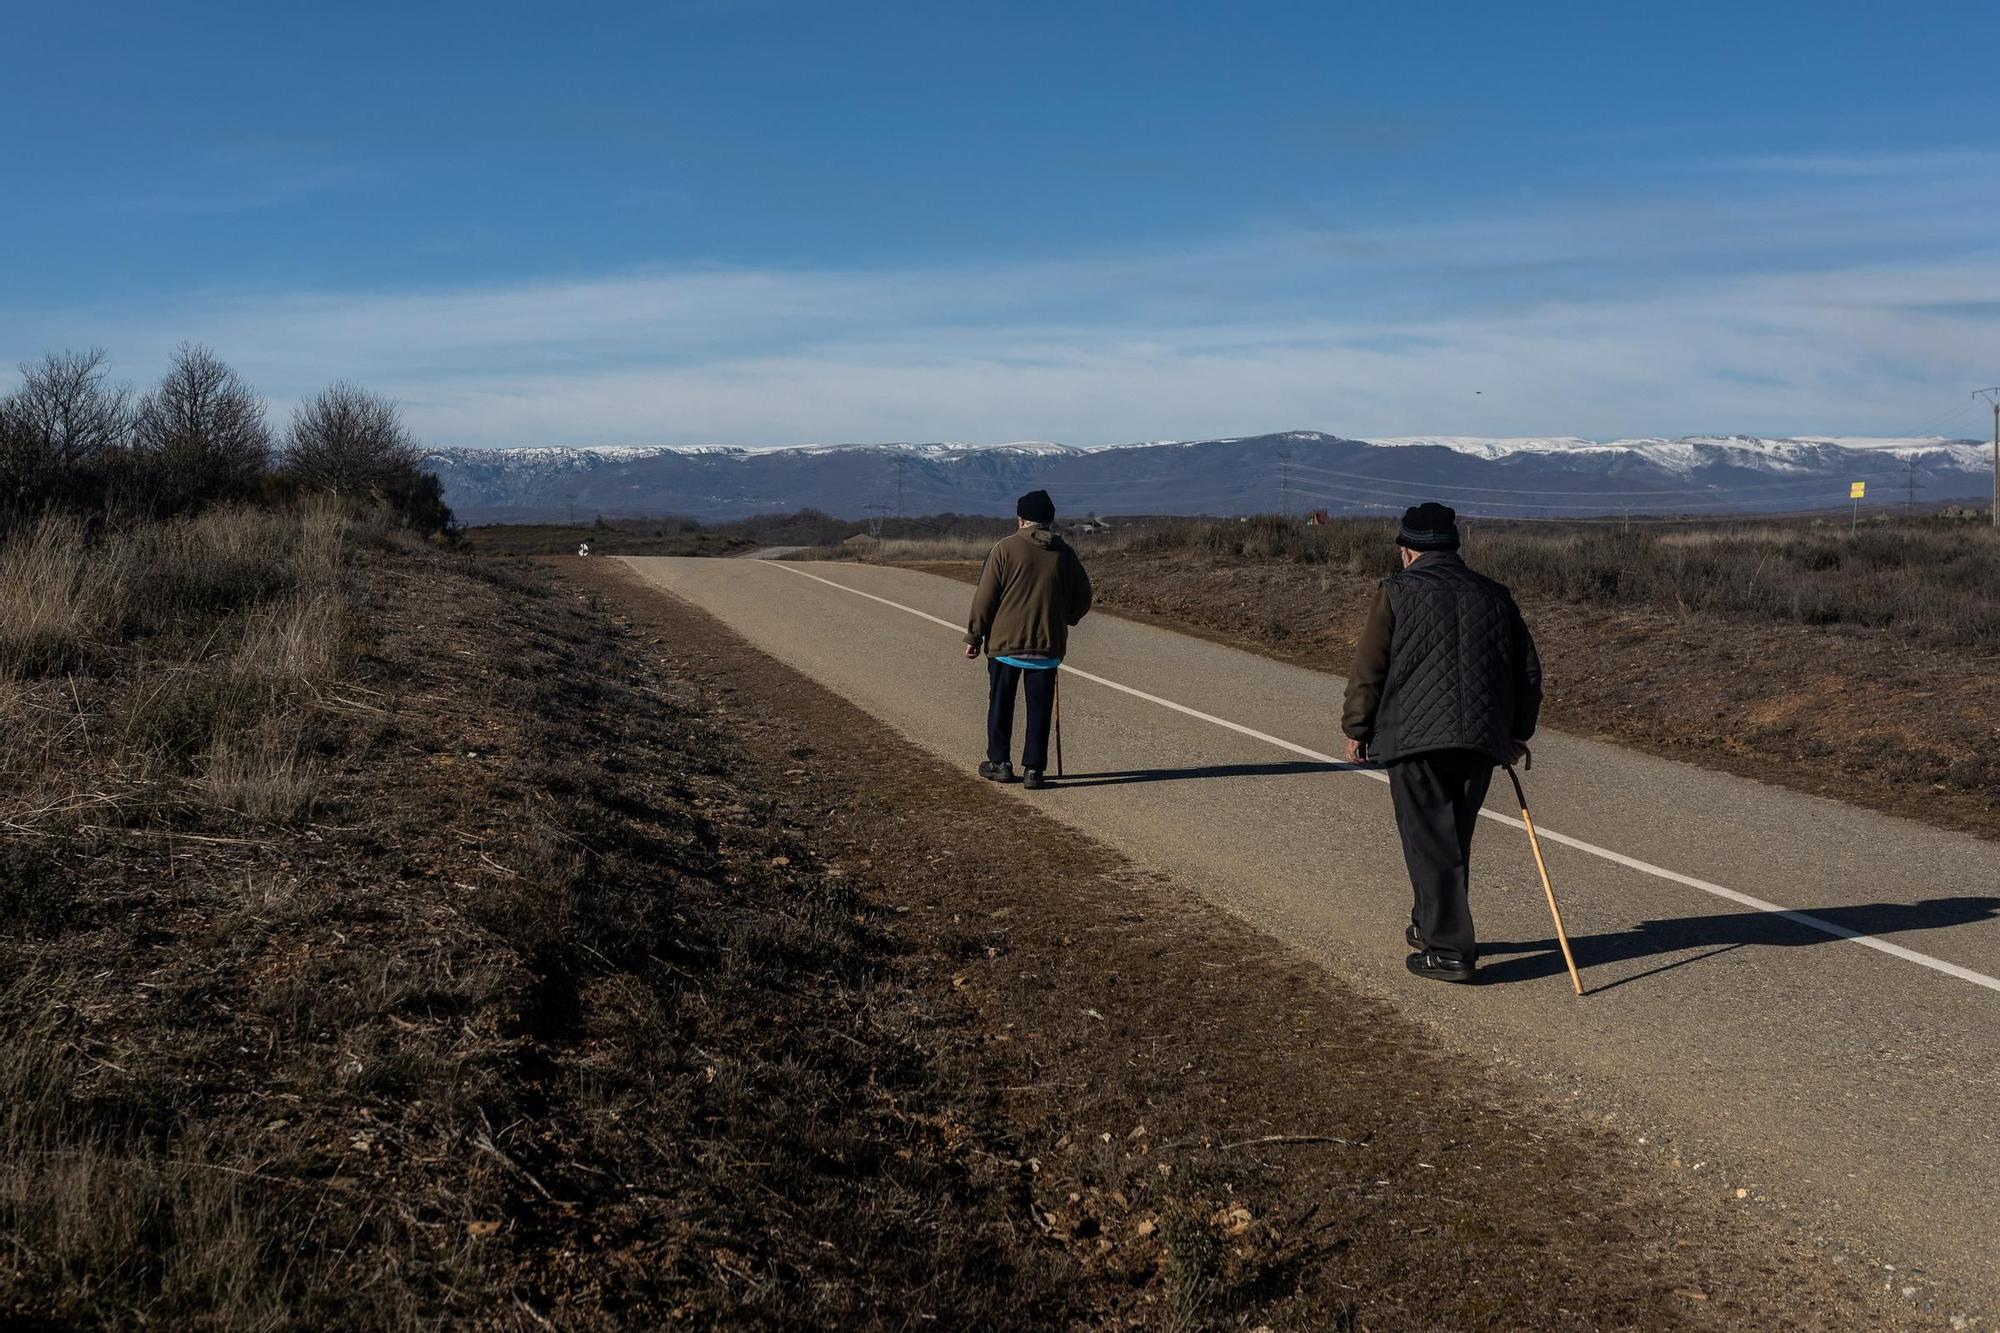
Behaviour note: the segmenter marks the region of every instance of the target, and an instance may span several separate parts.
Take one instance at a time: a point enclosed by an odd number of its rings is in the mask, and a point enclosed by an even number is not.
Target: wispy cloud
[[[1719,165],[1727,169],[1753,173],[1814,177],[1882,179],[1900,177],[1926,178],[1947,172],[1990,172],[2000,165],[2000,153],[1985,147],[1952,148],[1851,153],[1813,152],[1743,154],[1722,159]]]
[[[115,196],[109,204],[118,210],[157,215],[199,216],[249,212],[283,207],[347,188],[365,179],[367,173],[354,165],[301,163],[286,155],[255,147],[200,152],[193,161],[173,164],[175,170]]]
[[[182,337],[209,341],[283,406],[335,376],[356,377],[403,399],[413,424],[434,443],[718,442],[763,445],[821,440],[1054,438],[1086,443],[1310,426],[1351,434],[1904,433],[1948,410],[1970,385],[2000,378],[1991,311],[2000,300],[2000,248],[1990,238],[2000,179],[1936,167],[1885,191],[1876,178],[1830,173],[1744,192],[1720,182],[1615,198],[1565,199],[1478,219],[1271,230],[1119,258],[857,270],[718,269],[646,271],[587,280],[395,293],[208,293],[169,311],[0,311],[0,328],[39,341],[0,352],[25,357],[50,344],[105,343],[142,376]]]

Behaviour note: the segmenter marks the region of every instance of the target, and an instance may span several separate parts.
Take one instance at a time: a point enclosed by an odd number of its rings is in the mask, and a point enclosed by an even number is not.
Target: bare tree
[[[42,472],[41,451],[26,415],[15,395],[0,398],[0,523],[28,511],[36,500]]]
[[[348,494],[381,493],[418,474],[421,451],[401,422],[396,404],[343,380],[332,385],[295,409],[285,453],[285,467],[306,486]]]
[[[96,349],[47,354],[41,362],[21,365],[22,383],[12,398],[44,467],[60,470],[95,461],[103,455],[128,444],[132,417],[129,390],[106,385],[106,352]]]
[[[192,508],[208,501],[247,494],[270,466],[273,445],[262,402],[243,380],[207,347],[182,343],[158,386],[140,400],[133,418],[134,444],[156,508],[170,512]]]

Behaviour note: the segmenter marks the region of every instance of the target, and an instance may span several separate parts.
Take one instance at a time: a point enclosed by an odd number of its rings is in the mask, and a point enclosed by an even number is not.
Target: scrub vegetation
[[[1475,519],[1462,523],[1467,561],[1512,587],[1538,639],[1548,690],[1546,724],[1950,827],[2000,837],[2000,697],[1991,687],[2000,666],[2000,535],[1980,520],[1920,517],[1863,522],[1856,531],[1831,521],[1533,523]],[[1375,583],[1395,568],[1394,524],[1367,518],[1314,525],[1269,514],[1252,519],[1116,518],[1107,532],[1071,534],[1091,572],[1099,605],[1338,674],[1347,670]],[[949,538],[808,551],[804,556],[909,564],[970,581],[988,543]]]
[[[1887,629],[1943,648],[2000,649],[2000,533],[1982,522],[1927,519],[1871,521],[1855,530],[1824,520],[1697,524],[1653,522],[1558,525],[1476,519],[1468,522],[1465,555],[1476,567],[1507,583],[1522,597],[1620,608],[1647,607],[1682,617]],[[1343,519],[1320,527],[1267,515],[1247,522],[1165,521],[1136,524],[1109,549],[1138,554],[1196,551],[1226,561],[1291,563],[1373,578],[1394,570],[1393,522]]]
[[[1870,521],[1855,532],[1826,520],[1707,523],[1556,524],[1477,519],[1466,522],[1466,557],[1526,598],[1611,607],[1648,607],[1681,617],[1889,629],[1947,648],[2000,649],[2000,534],[1981,522],[1928,519]],[[1210,558],[1218,565],[1294,565],[1374,580],[1395,570],[1394,523],[1358,518],[1311,526],[1298,519],[1267,515],[1243,520],[1140,518],[1116,520],[1108,534],[1078,533],[1060,521],[1057,526],[1085,555],[1122,557],[1185,554]],[[977,560],[1003,531],[967,532],[963,520],[931,519],[931,534],[843,545],[854,524],[799,557],[921,564]]]

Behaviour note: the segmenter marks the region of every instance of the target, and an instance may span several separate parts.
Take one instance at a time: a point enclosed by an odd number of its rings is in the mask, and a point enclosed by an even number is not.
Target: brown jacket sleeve
[[[1000,545],[996,544],[987,554],[974,595],[965,638],[967,646],[980,647],[987,638],[1002,595],[1003,581],[999,568]]]
[[[1073,627],[1083,619],[1091,607],[1093,595],[1092,585],[1081,560],[1072,549],[1065,548],[1070,569],[1070,584],[1067,602],[1067,623]]]
[[[1341,730],[1348,738],[1366,743],[1373,737],[1375,717],[1388,673],[1393,632],[1393,613],[1386,588],[1378,588],[1357,646],[1354,662],[1347,679]]]

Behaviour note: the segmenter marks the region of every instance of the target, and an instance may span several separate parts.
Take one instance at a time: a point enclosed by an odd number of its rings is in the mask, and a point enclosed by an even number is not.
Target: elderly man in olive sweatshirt
[[[1465,983],[1475,979],[1477,945],[1468,899],[1470,846],[1494,767],[1518,761],[1537,726],[1542,699],[1541,671],[1533,640],[1508,588],[1469,569],[1461,558],[1454,510],[1428,502],[1407,510],[1397,537],[1404,569],[1382,582],[1370,611],[1348,680],[1342,723],[1349,761],[1373,760],[1385,764],[1414,897],[1407,968],[1425,979]]]
[[[1057,675],[1067,644],[1067,633],[1089,610],[1092,594],[1090,582],[1077,553],[1049,528],[1056,514],[1048,492],[1037,489],[1017,501],[1018,531],[995,545],[986,558],[973,600],[965,638],[965,657],[976,660],[983,649],[989,656],[988,758],[977,769],[982,777],[1006,783],[1015,780],[1011,759],[1014,705],[1018,685],[1027,696],[1028,712],[1022,757],[1024,785],[1031,790],[1043,787]]]

